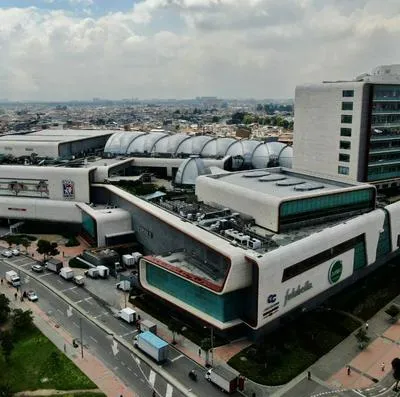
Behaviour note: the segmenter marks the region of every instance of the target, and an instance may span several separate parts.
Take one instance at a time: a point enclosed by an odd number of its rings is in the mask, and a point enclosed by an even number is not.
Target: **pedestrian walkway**
[[[73,337],[67,332],[61,328],[35,304],[27,301],[21,302],[20,300],[14,301],[14,295],[15,289],[11,288],[6,284],[0,286],[0,293],[4,293],[10,300],[10,304],[12,308],[20,308],[25,310],[30,309],[34,315],[34,322],[37,327],[58,349],[66,354],[88,378],[92,380],[106,396],[117,396],[122,395],[125,397],[139,397],[131,390],[125,386],[123,382],[98,359],[86,349],[83,358],[78,354],[72,344]]]

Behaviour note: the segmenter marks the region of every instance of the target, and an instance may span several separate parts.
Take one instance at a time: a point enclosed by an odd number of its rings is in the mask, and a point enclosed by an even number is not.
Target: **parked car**
[[[39,272],[37,273],[43,272],[44,268],[43,266],[36,264],[35,264],[31,266],[31,270],[35,272]]]
[[[21,255],[20,254],[20,251],[16,248],[15,248],[11,250],[12,254],[12,255],[17,256]]]
[[[36,294],[33,290],[31,290],[27,292],[27,296],[28,300],[33,302],[38,300],[38,296]]]
[[[13,256],[12,251],[8,250],[4,250],[1,252],[2,256],[3,256],[8,258]]]

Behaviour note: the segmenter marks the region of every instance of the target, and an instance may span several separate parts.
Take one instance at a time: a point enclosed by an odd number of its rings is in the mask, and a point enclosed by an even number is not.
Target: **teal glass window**
[[[348,97],[346,98],[353,97],[354,97],[354,90],[343,90],[342,95],[344,97]]]
[[[349,141],[340,141],[340,149],[344,149],[348,150],[351,149],[351,142]]]
[[[352,122],[352,115],[342,115],[341,118],[341,122],[345,124],[351,124]]]
[[[344,162],[349,162],[350,160],[350,156],[349,154],[339,153],[339,161]]]
[[[348,111],[352,111],[353,109],[353,102],[342,102],[342,110]]]
[[[340,135],[346,137],[351,137],[352,131],[352,129],[350,128],[341,128],[340,131]]]
[[[347,175],[349,175],[349,167],[343,166],[338,166],[338,174]]]

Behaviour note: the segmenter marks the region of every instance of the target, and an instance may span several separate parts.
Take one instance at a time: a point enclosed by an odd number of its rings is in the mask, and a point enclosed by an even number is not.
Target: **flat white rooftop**
[[[9,134],[0,136],[0,143],[8,142],[6,143],[19,142],[67,142],[90,138],[94,137],[109,136],[119,131],[111,130],[79,130],[67,129],[57,130],[48,129],[25,134]]]
[[[297,173],[290,170],[277,167],[277,168],[260,169],[204,176],[208,178],[216,179],[226,184],[236,186],[260,194],[264,194],[278,198],[286,198],[304,196],[311,196],[317,193],[331,193],[337,191],[343,191],[343,189],[362,185],[356,184],[345,183],[333,180],[316,177],[301,173]]]

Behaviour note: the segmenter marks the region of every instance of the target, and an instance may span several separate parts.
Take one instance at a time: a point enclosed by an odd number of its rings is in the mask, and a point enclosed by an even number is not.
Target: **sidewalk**
[[[14,300],[14,289],[5,284],[4,286],[0,286],[0,293],[4,293],[10,300],[10,306],[13,308],[20,308],[26,310],[30,309],[34,315],[34,322],[37,327],[59,350],[64,352],[87,377],[93,381],[106,396],[117,396],[122,395],[125,397],[139,397],[123,384],[123,382],[99,360],[95,357],[86,348],[84,354],[84,359],[80,355],[72,345],[72,336],[60,327],[33,303],[26,301],[22,302]]]
[[[354,332],[309,368],[286,385],[275,387],[259,385],[250,380],[246,380],[246,391],[249,396],[255,391],[257,397],[266,396],[281,396],[301,382],[306,378],[307,370],[311,371],[313,382],[331,390],[356,389],[368,388],[387,378],[391,378],[391,362],[393,358],[400,357],[400,320],[395,324],[390,323],[384,311],[392,302],[400,305],[400,295],[368,321],[368,334],[371,338],[370,344],[361,352],[358,347]],[[214,349],[214,365],[225,363],[232,357],[252,344],[247,340],[240,340]],[[183,353],[201,365],[205,366],[205,352],[201,351],[200,356],[198,346],[181,335],[177,335],[175,347]],[[173,340],[171,331],[162,323],[128,302],[127,306],[134,308],[143,319],[148,319],[157,325],[158,334],[170,344]],[[116,310],[125,307],[125,300],[124,293],[115,289],[116,279],[110,279],[109,298],[108,304]],[[64,259],[60,253],[60,259],[67,263],[69,258],[81,252],[82,247],[65,247],[64,252]],[[34,252],[36,248],[34,244],[29,248],[29,252]],[[346,373],[349,365],[351,369],[351,374]],[[97,296],[98,292],[95,288],[92,292]],[[382,372],[382,363],[386,364]],[[88,282],[86,288],[91,289]],[[108,281],[102,279],[103,283]]]

